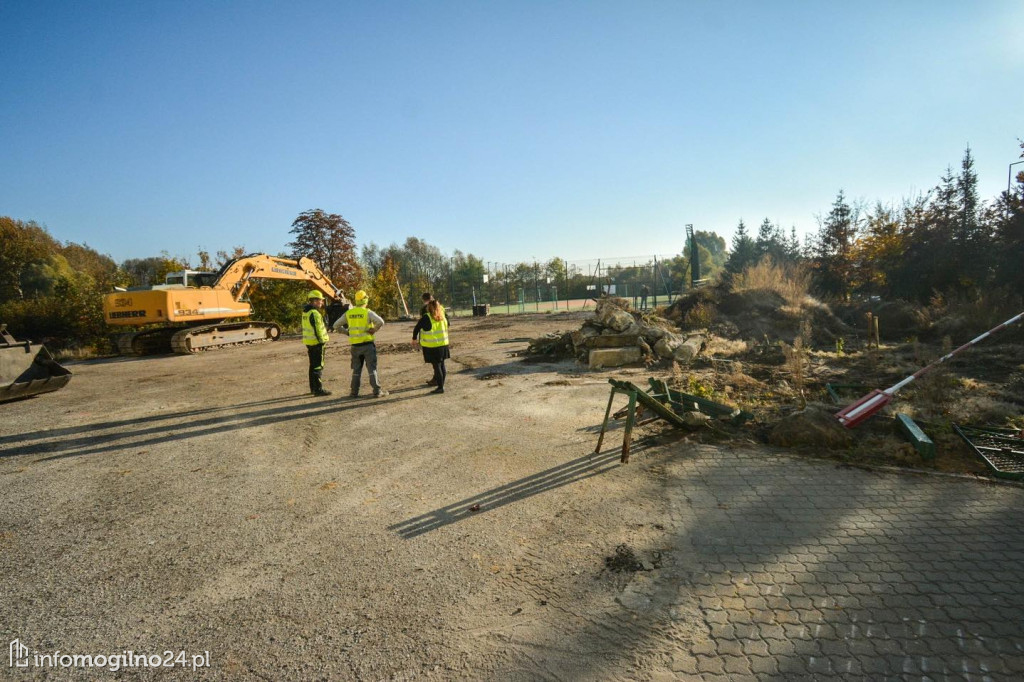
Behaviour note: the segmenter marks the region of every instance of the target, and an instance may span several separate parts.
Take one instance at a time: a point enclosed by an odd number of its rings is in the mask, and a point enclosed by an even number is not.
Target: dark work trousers
[[[434,384],[439,388],[444,388],[446,376],[447,375],[444,358],[438,362],[432,363]]]
[[[315,345],[307,345],[307,350],[309,362],[309,368],[308,375],[310,392],[317,393],[324,391],[322,376],[325,360],[326,344],[317,344]]]
[[[366,366],[371,386],[375,394],[379,394],[381,390],[377,369],[377,354],[374,342],[356,344],[351,346],[351,366],[352,370],[351,395],[358,395],[360,387],[362,368]]]

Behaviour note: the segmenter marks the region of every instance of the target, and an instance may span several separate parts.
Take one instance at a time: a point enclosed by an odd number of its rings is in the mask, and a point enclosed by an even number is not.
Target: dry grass
[[[749,345],[746,340],[738,339],[728,339],[719,336],[711,335],[708,339],[705,352],[708,356],[718,358],[728,358],[732,356],[745,354],[749,349]]]
[[[811,280],[810,275],[805,269],[797,266],[784,265],[776,264],[770,257],[766,257],[757,264],[750,266],[734,278],[732,287],[734,292],[766,290],[775,292],[793,306],[802,306],[809,293]]]
[[[62,362],[76,360],[74,361],[86,360],[109,355],[109,352],[103,352],[92,346],[87,346],[89,347],[61,349],[53,352],[53,357],[58,363]]]
[[[799,334],[795,337],[792,346],[783,342],[781,344],[786,360],[785,365],[791,377],[796,394],[801,397],[801,410],[806,406],[806,373],[808,361],[807,343],[811,337],[810,322],[805,319],[801,321]]]
[[[684,323],[691,328],[704,329],[710,326],[716,316],[716,310],[714,306],[709,303],[700,302],[687,311],[684,317]]]

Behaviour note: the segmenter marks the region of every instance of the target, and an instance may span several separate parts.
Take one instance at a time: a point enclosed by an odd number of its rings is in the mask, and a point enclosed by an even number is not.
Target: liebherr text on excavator
[[[187,354],[229,345],[274,340],[280,337],[280,327],[275,323],[238,319],[250,317],[252,310],[245,296],[253,282],[259,279],[305,281],[335,301],[347,303],[345,297],[310,258],[294,260],[262,254],[251,254],[230,260],[217,273],[188,271],[168,274],[165,284],[131,288],[105,295],[103,302],[104,319],[111,326],[143,326],[147,328],[118,335],[117,344],[120,353],[134,355],[167,352]]]

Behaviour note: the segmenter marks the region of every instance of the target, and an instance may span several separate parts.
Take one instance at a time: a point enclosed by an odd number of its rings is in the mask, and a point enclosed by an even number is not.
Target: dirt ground
[[[531,336],[580,323],[582,313],[461,320],[454,324],[448,393],[429,395],[429,367],[408,344],[412,324],[390,323],[379,335],[381,379],[390,397],[347,399],[349,372],[344,336],[330,343],[326,375],[330,399],[306,394],[306,357],[299,339],[195,355],[110,359],[73,363],[74,379],[63,391],[3,405],[0,449],[0,635],[30,643],[37,651],[210,651],[210,678],[308,679],[473,678],[483,673],[533,679],[543,670],[566,674],[596,664],[591,650],[602,650],[600,674],[635,669],[637,629],[615,600],[634,573],[605,569],[618,545],[648,546],[665,511],[653,458],[619,466],[616,431],[600,455],[591,457],[608,395],[607,373],[590,373],[569,362],[537,365],[509,355],[526,344],[496,343],[501,338]],[[592,642],[573,642],[571,632],[593,625]],[[645,630],[644,647],[659,648]],[[637,368],[615,376],[649,374]]]
[[[644,384],[648,376],[671,377],[670,368],[590,371],[571,362],[534,362],[512,355],[527,344],[500,341],[578,327],[585,312],[458,320],[453,326],[448,393],[429,395],[429,367],[409,345],[411,323],[390,323],[379,336],[381,379],[390,397],[348,399],[348,356],[344,336],[330,343],[326,373],[329,399],[306,393],[306,356],[299,339],[195,355],[73,362],[74,379],[60,392],[0,406],[0,636],[27,642],[37,651],[211,652],[203,679],[649,679],[677,649],[696,646],[703,635],[684,613],[628,609],[637,584],[671,577],[680,550],[666,543],[664,525],[671,514],[662,467],[693,441],[681,433],[650,426],[635,433],[633,461],[620,466],[621,427],[616,425],[599,455],[593,453],[613,376]],[[752,425],[741,446],[762,449]]]

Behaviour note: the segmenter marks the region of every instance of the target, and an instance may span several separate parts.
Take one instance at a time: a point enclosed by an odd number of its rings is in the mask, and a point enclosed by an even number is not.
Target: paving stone
[[[717,647],[719,655],[743,656],[744,652],[741,643],[736,640],[716,640]]]
[[[816,675],[831,675],[833,671],[832,669],[831,660],[827,657],[818,655],[809,657],[807,667],[809,673]]]
[[[722,674],[725,672],[722,659],[717,656],[709,657],[711,656],[697,655],[697,668],[700,673],[713,673]]]
[[[767,644],[766,642],[758,639],[745,639],[741,641],[743,653],[750,657],[766,657],[770,655]]]
[[[736,627],[729,623],[712,623],[710,626],[710,631],[711,635],[716,641],[725,639],[732,640],[737,638]]]
[[[735,624],[732,625],[735,638],[741,640],[752,639],[756,639],[760,637],[760,632],[755,624]]]
[[[786,635],[782,626],[777,624],[758,624],[756,627],[761,638],[767,640],[782,640],[786,639]]]
[[[778,671],[778,663],[776,659],[772,657],[766,657],[756,656],[750,658],[750,666],[753,673],[760,676],[767,675],[775,675]]]
[[[723,657],[725,671],[731,675],[742,674],[751,674],[751,668],[749,663],[745,657],[741,656],[734,656],[730,655]]]
[[[717,654],[717,648],[716,643],[712,640],[703,640],[696,643],[690,648],[690,652],[695,655],[716,656]]]
[[[947,679],[1024,679],[1024,590],[1024,535],[1006,531],[1024,525],[1024,489],[923,476],[892,475],[846,470],[781,454],[767,455],[696,445],[692,458],[669,465],[682,482],[669,488],[677,526],[685,536],[685,565],[692,568],[688,585],[672,592],[682,613],[696,608],[732,662],[711,663],[718,653],[694,644],[688,651],[696,668],[674,670],[681,676],[759,677],[763,679]]]

